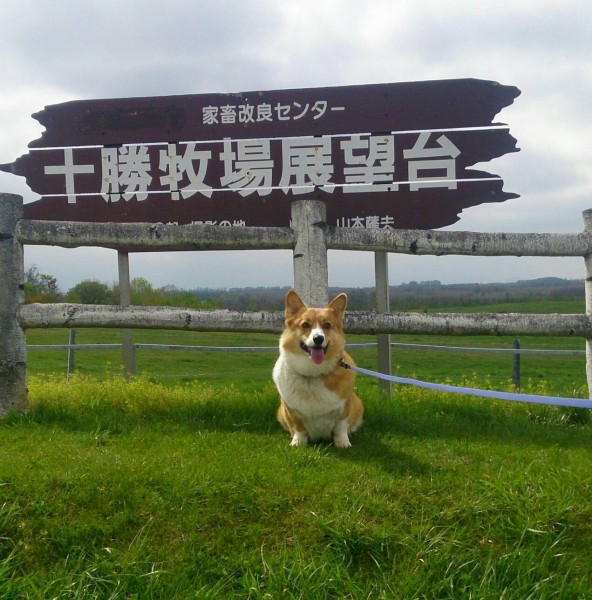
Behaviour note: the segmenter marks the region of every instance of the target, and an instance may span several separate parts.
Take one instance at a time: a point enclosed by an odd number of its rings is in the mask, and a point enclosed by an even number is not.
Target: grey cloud
[[[592,14],[592,9],[586,0],[569,0],[562,3],[547,3],[543,6],[539,3],[510,2],[494,7],[476,3],[441,4],[436,10],[428,10],[428,5],[414,13],[415,17],[409,25],[408,35],[416,41],[415,50],[427,60],[444,61],[465,59],[472,61],[498,57],[503,60],[513,57],[518,60],[525,55],[536,54],[539,64],[543,58],[550,65],[571,58],[579,57],[583,49],[591,46],[589,18]],[[506,63],[505,67],[511,70],[511,65]]]
[[[508,190],[522,195],[526,193],[533,194],[544,192],[560,193],[583,184],[585,180],[582,173],[578,171],[577,166],[549,155],[544,148],[535,149],[527,146],[522,150],[524,157],[513,155],[504,160],[503,167],[498,169],[495,162],[491,163],[496,167],[489,167],[504,179]]]
[[[59,85],[76,95],[102,97],[114,94],[139,95],[138,90],[147,95],[205,90],[209,86],[216,86],[221,77],[239,83],[246,64],[251,64],[254,71],[265,71],[262,62],[253,49],[264,42],[266,34],[278,27],[277,18],[267,3],[236,3],[227,1],[205,2],[160,2],[135,0],[128,2],[11,2],[15,10],[4,9],[2,28],[5,32],[2,47],[16,65],[13,69],[25,77],[32,77]]]

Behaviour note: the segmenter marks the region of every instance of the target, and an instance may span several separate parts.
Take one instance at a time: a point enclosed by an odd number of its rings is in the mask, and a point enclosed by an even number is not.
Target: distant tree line
[[[413,281],[390,287],[390,301],[391,311],[419,311],[437,308],[468,306],[537,300],[556,300],[584,298],[584,281],[549,277],[510,283],[464,284],[443,284],[437,280],[417,282]],[[132,305],[157,306],[176,306],[200,309],[223,308],[242,311],[254,311],[261,310],[278,311],[283,310],[285,297],[288,287],[256,287],[221,289],[200,288],[192,290],[184,290],[171,285],[156,288],[144,278],[135,278],[130,281]],[[71,302],[85,304],[119,304],[120,291],[118,283],[107,284],[92,278],[82,281],[63,294],[58,287],[57,279],[50,275],[40,273],[34,264],[25,272],[25,302]],[[330,288],[330,297],[344,291],[348,294],[348,308],[355,311],[374,310],[376,306],[374,287],[359,288]]]
[[[37,267],[33,265],[25,273],[25,302],[30,303],[35,302],[48,303],[65,301],[74,303],[87,304],[117,305],[120,301],[120,291],[118,283],[107,284],[94,279],[86,279],[77,284],[64,294],[60,291],[55,277],[39,273]],[[167,285],[156,289],[145,278],[135,278],[130,281],[131,295],[131,304],[138,306],[174,306],[201,309],[217,308],[219,306],[209,299],[202,300],[195,292],[180,289],[173,285]]]
[[[582,280],[570,280],[558,278],[544,278],[511,283],[465,284],[444,284],[436,280],[418,282],[413,281],[389,288],[391,311],[422,311],[426,309],[465,306],[473,306],[530,300],[584,298],[584,285]],[[284,306],[284,297],[289,287],[254,287],[223,290],[215,289],[199,289],[195,291],[202,299],[210,299],[217,305],[233,310],[282,310]],[[348,309],[356,311],[376,310],[375,290],[373,287],[355,288],[342,288],[330,288],[329,293],[331,297],[343,291],[348,294]]]

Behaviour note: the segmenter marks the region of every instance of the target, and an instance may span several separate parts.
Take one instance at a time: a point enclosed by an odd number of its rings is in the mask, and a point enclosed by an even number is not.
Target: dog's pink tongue
[[[310,356],[313,362],[318,365],[322,363],[324,359],[324,350],[321,348],[310,348]]]

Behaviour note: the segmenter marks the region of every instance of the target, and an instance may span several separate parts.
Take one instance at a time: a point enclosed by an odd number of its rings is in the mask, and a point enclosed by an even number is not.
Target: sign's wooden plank
[[[258,210],[255,198],[266,200],[264,210],[281,200],[315,195],[331,204],[342,206],[344,199],[354,197],[379,214],[387,215],[392,204],[401,202],[403,193],[407,191],[410,201],[421,200],[426,189],[435,188],[457,190],[460,182],[494,176],[468,169],[468,165],[487,161],[501,154],[516,151],[515,141],[506,129],[494,129],[413,134],[368,136],[359,135],[291,140],[268,140],[125,146],[117,148],[72,148],[32,151],[11,165],[14,173],[24,175],[31,189],[43,196],[65,195],[70,205],[87,203],[86,196],[100,194],[106,202],[112,202],[111,217],[115,218],[129,200],[146,201],[152,194],[167,195],[173,201],[193,198],[197,201],[213,198],[226,213],[226,220],[243,220],[244,216],[233,214],[229,197],[236,195],[251,201],[250,216]],[[276,225],[286,225],[282,218]]]
[[[140,201],[134,198],[127,201],[109,202],[97,195],[84,196],[74,204],[68,204],[67,197],[46,197],[24,206],[24,214],[26,219],[105,222],[201,223],[229,226],[274,226],[287,227],[290,223],[290,205],[295,196],[276,193],[266,197],[242,197],[234,192],[227,190],[213,193],[211,197],[199,196],[173,201],[170,194],[157,193],[149,194],[146,200]],[[517,196],[503,191],[503,181],[498,178],[459,182],[456,189],[427,188],[418,193],[408,190],[395,193],[375,192],[371,202],[360,202],[360,195],[339,193],[337,187],[332,195],[318,189],[307,197],[325,200],[327,206],[328,224],[342,227],[435,229],[456,222],[462,210],[483,202],[502,202]],[[484,175],[480,171],[474,175]]]
[[[472,79],[446,80],[236,93],[74,101],[50,106],[33,115],[46,129],[41,138],[30,143],[30,148],[214,140],[228,138],[237,139],[383,132],[482,126],[490,125],[498,112],[512,102],[521,93],[516,87],[501,85],[497,82]]]

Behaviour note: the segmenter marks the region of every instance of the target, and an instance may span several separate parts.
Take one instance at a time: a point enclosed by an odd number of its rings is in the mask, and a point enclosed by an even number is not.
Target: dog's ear
[[[287,320],[295,316],[307,308],[307,307],[295,290],[290,290],[287,294],[285,300],[285,314]]]
[[[344,293],[342,293],[337,296],[329,303],[328,307],[332,309],[337,315],[342,320],[347,304],[347,295]]]

